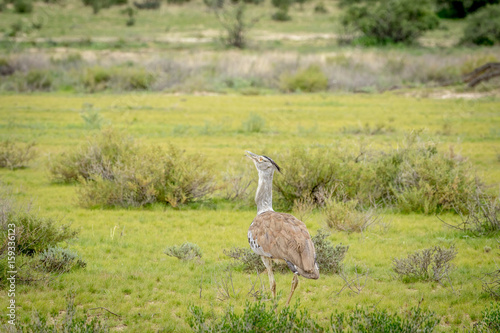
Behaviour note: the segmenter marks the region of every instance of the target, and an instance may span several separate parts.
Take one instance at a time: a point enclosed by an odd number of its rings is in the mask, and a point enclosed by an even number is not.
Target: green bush
[[[438,16],[445,18],[464,18],[469,14],[474,12],[483,7],[489,4],[496,4],[500,2],[499,0],[436,0],[436,8]]]
[[[112,130],[107,129],[84,145],[78,148],[71,153],[65,153],[51,160],[49,167],[52,179],[56,181],[68,182],[79,181],[82,185],[79,190],[80,202],[84,207],[143,206],[154,202],[167,203],[175,207],[204,197],[214,190],[213,176],[203,157],[199,155],[188,155],[171,145],[167,150],[159,147],[147,147],[137,144],[131,139]]]
[[[358,308],[349,313],[338,313],[332,314],[329,327],[323,327],[318,324],[316,319],[312,318],[306,309],[298,311],[300,302],[296,302],[293,307],[284,307],[278,312],[276,302],[269,306],[260,301],[253,303],[247,302],[242,314],[235,313],[233,307],[229,307],[221,317],[217,317],[213,312],[206,314],[201,307],[193,305],[189,306],[190,317],[186,320],[194,332],[331,332],[338,333],[347,332],[433,332],[440,320],[434,313],[417,307],[413,307],[405,312],[403,316],[389,313],[385,310]]]
[[[39,256],[38,260],[39,260],[38,268],[50,273],[62,273],[66,272],[70,270],[75,266],[84,268],[87,264],[75,253],[67,249],[59,247],[50,246],[42,252]]]
[[[297,91],[306,92],[314,92],[323,91],[328,88],[328,79],[319,66],[315,65],[311,65],[305,69],[300,70],[296,74],[292,75],[286,74],[282,75],[280,79],[280,85],[282,90],[286,92],[293,92]]]
[[[196,259],[196,258],[200,259],[202,256],[202,252],[201,248],[197,245],[192,243],[186,242],[179,246],[175,245],[173,246],[167,247],[164,253],[169,256],[179,258],[177,259],[186,261]]]
[[[32,143],[24,145],[15,143],[11,140],[0,141],[0,168],[4,168],[15,169],[26,167],[29,162],[36,157],[36,152],[33,148],[36,144]]]
[[[316,253],[316,261],[322,274],[337,274],[341,272],[342,268],[342,263],[349,248],[350,247],[340,244],[335,246],[327,239],[330,234],[320,229],[315,236],[312,237]]]
[[[326,225],[330,228],[340,231],[353,232],[363,232],[371,225],[377,221],[377,216],[373,210],[363,211],[360,208],[357,200],[344,201],[332,198],[326,202],[323,212],[325,217]]]
[[[407,311],[403,317],[396,314],[392,314],[384,310],[374,309],[368,310],[364,308],[357,308],[352,312],[346,315],[345,313],[337,313],[331,317],[331,322],[330,327],[333,333],[350,332],[433,332],[435,328],[439,323],[440,319],[436,316],[434,312],[423,310],[419,307],[413,307]]]
[[[500,44],[500,20],[498,19],[500,16],[500,5],[488,5],[467,18],[467,23],[464,29],[464,35],[461,41],[464,44],[471,44],[492,46],[490,45]]]
[[[264,118],[259,115],[255,113],[250,113],[249,117],[244,121],[242,123],[242,128],[243,132],[250,133],[260,133],[264,131],[265,125],[266,122]]]
[[[191,314],[187,321],[191,328],[195,332],[296,332],[319,332],[323,330],[309,314],[307,309],[298,311],[299,303],[297,301],[293,307],[284,307],[277,313],[277,302],[269,306],[265,303],[259,301],[254,303],[247,302],[244,310],[242,314],[235,313],[233,307],[229,307],[223,316],[209,321],[207,317],[213,317],[213,314],[209,315],[205,314],[202,308],[197,306],[192,305],[188,308]]]
[[[377,44],[394,43],[413,43],[427,31],[436,28],[439,22],[433,10],[430,0],[419,1],[407,0],[389,0],[387,1],[377,1],[363,2],[360,4],[355,4],[348,7],[342,19],[342,23],[346,28],[352,27],[362,33],[366,41],[372,41]]]
[[[109,89],[118,91],[143,90],[149,89],[156,77],[142,68],[130,67],[114,67],[108,68],[97,66],[95,67],[87,68],[81,80],[85,89],[90,92],[95,92],[107,90]]]
[[[482,312],[482,320],[476,323],[475,322],[472,332],[485,333],[485,332],[489,333],[498,332],[500,331],[500,304],[497,303],[493,304]]]
[[[442,211],[465,211],[481,186],[469,162],[452,154],[439,153],[434,142],[419,142],[417,133],[411,133],[399,147],[386,152],[372,151],[355,152],[336,146],[293,149],[277,158],[282,166],[283,173],[275,178],[275,187],[278,200],[277,204],[282,208],[290,210],[296,200],[312,200],[316,206],[323,207],[330,200],[344,201],[357,200],[359,208],[384,206],[397,208],[401,212],[419,212],[430,214]]]
[[[14,3],[14,9],[16,13],[31,13],[33,10],[33,5],[32,0],[15,0]]]
[[[16,229],[16,253],[20,254],[33,255],[41,252],[51,246],[55,246],[60,242],[73,238],[77,235],[77,231],[71,230],[68,225],[59,225],[54,219],[40,217],[29,212],[21,213],[10,212],[8,216],[6,224],[2,226],[1,233],[2,239],[6,239],[8,230],[7,225],[14,224]]]

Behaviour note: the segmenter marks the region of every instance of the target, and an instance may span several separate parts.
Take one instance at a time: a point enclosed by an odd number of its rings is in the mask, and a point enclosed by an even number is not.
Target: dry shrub
[[[5,140],[0,142],[0,168],[4,168],[15,169],[26,167],[29,162],[36,157],[36,152],[33,148],[35,145],[35,143],[24,144],[16,143],[11,140]]]
[[[496,269],[495,271],[486,274],[481,278],[482,282],[483,290],[489,295],[496,300],[500,300],[500,269]]]
[[[155,77],[152,73],[141,67],[108,67],[96,66],[94,67],[87,68],[81,79],[81,81],[86,90],[90,92],[96,92],[109,89],[119,91],[143,90],[147,90],[151,87],[155,80]]]
[[[62,273],[70,271],[74,267],[85,267],[86,263],[75,253],[67,249],[59,247],[54,247],[50,246],[41,253],[38,259],[39,261],[37,269],[38,268],[50,273]]]
[[[363,232],[371,225],[378,221],[378,216],[372,208],[366,211],[360,211],[359,205],[356,200],[346,201],[339,201],[335,199],[330,199],[325,206],[323,210],[326,223],[328,227],[336,230],[350,232]]]
[[[417,251],[406,258],[394,258],[393,263],[393,268],[400,278],[406,281],[412,281],[417,280],[441,282],[445,278],[449,278],[449,273],[453,267],[450,261],[456,257],[457,252],[453,246],[449,249],[441,248],[439,245],[434,247],[425,249],[421,251]]]
[[[172,145],[166,150],[160,147],[146,147],[135,142],[123,134],[107,129],[72,153],[62,154],[51,161],[50,168],[53,180],[68,182],[78,180],[82,186],[79,190],[81,204],[86,207],[111,207],[115,206],[128,207],[144,206],[156,202],[167,203],[174,207],[203,198],[214,191],[213,176],[202,155],[189,155]]]

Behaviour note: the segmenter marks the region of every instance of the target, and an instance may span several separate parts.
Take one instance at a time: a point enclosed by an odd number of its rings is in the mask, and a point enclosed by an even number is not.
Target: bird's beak
[[[260,156],[258,155],[257,155],[249,151],[244,151],[246,152],[245,156],[246,156],[253,160],[258,160],[256,159]]]

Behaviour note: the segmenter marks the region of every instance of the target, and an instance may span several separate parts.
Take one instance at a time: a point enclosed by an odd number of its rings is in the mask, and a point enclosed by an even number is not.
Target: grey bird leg
[[[293,294],[295,290],[298,285],[298,281],[299,282],[297,274],[294,274],[292,282],[291,291],[287,301],[286,306],[288,306],[292,297]]]
[[[268,272],[269,280],[270,284],[270,288],[273,294],[273,297],[276,298],[276,281],[275,283],[272,267],[272,260],[266,257],[262,256],[261,257],[263,262]]]

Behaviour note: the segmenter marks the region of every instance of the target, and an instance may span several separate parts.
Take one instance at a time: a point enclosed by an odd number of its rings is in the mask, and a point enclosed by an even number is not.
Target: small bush
[[[299,71],[293,75],[289,75],[285,74],[281,76],[281,88],[283,91],[290,92],[300,91],[303,92],[314,92],[323,91],[328,88],[328,79],[319,66],[315,65],[312,65],[307,68]]]
[[[201,248],[197,245],[192,243],[186,242],[179,246],[177,245],[167,247],[164,253],[169,256],[179,258],[177,259],[186,261],[196,259],[201,259],[202,255]]]
[[[54,181],[70,182],[79,181],[82,185],[79,191],[81,205],[86,207],[143,206],[154,202],[167,203],[174,207],[203,198],[214,191],[213,177],[203,157],[199,155],[188,155],[171,145],[167,151],[159,147],[145,147],[135,143],[132,139],[114,131],[107,129],[84,145],[72,152],[63,154],[51,160],[49,166],[51,176]]]
[[[368,41],[372,41],[377,44],[394,43],[413,43],[425,32],[433,29],[437,27],[439,22],[437,16],[433,13],[431,1],[428,0],[416,2],[412,0],[391,0],[387,1],[377,1],[351,5],[347,9],[342,20],[342,24],[346,27],[351,26],[360,31]]]
[[[16,13],[22,13],[20,14],[31,13],[33,10],[33,5],[32,0],[14,0],[14,9]]]
[[[284,9],[285,8],[281,8],[270,17],[273,19],[273,20],[281,22],[289,21],[293,18],[289,15],[288,10],[288,8]]]
[[[491,306],[482,312],[482,319],[476,323],[475,323],[473,327],[472,332],[476,333],[487,333],[500,332],[500,304],[496,303],[495,304],[491,304]]]
[[[325,206],[323,210],[327,226],[336,230],[350,232],[362,232],[371,225],[377,221],[377,216],[373,210],[369,210],[365,212],[359,211],[357,200],[345,201],[339,201],[336,199],[330,199]]]
[[[299,303],[297,301],[293,307],[284,307],[277,313],[277,302],[269,306],[266,303],[258,301],[253,303],[247,302],[242,314],[235,313],[233,307],[229,307],[223,316],[209,321],[207,317],[213,317],[213,313],[209,316],[203,312],[202,308],[197,306],[191,305],[189,309],[191,316],[186,320],[194,332],[318,332],[323,331],[314,319],[310,317],[307,309],[298,311]]]
[[[330,325],[333,333],[339,333],[347,331],[360,332],[433,332],[435,328],[439,323],[440,319],[432,312],[420,309],[420,307],[413,307],[402,317],[397,314],[392,314],[384,310],[375,309],[369,310],[362,308],[357,308],[352,312],[346,315],[345,313],[337,313],[331,316]]]
[[[42,252],[39,256],[39,264],[38,268],[50,273],[63,273],[71,270],[74,266],[83,268],[87,265],[83,260],[79,258],[77,254],[69,250],[63,248],[50,246]]]
[[[26,167],[31,160],[35,158],[36,154],[34,149],[35,143],[32,143],[24,145],[15,143],[11,140],[0,141],[0,168],[8,168],[12,170],[15,169]]]
[[[88,67],[81,80],[86,90],[90,92],[96,92],[110,89],[119,91],[142,90],[147,90],[154,82],[156,76],[142,68],[128,67],[114,67],[108,68],[97,66],[98,67]]]
[[[320,14],[324,14],[328,13],[328,11],[324,3],[324,2],[320,1],[322,2],[317,3],[314,8],[314,12]]]
[[[265,270],[265,267],[259,255],[255,253],[249,248],[244,248],[234,247],[229,250],[223,250],[224,254],[234,259],[241,264],[244,271],[249,272],[254,272],[256,271],[261,272]]]
[[[40,217],[28,212],[17,213],[13,212],[9,214],[6,225],[2,226],[2,239],[5,238],[8,230],[7,225],[8,224],[14,224],[16,229],[16,253],[30,255],[41,252],[51,246],[55,246],[60,242],[73,238],[77,235],[76,231],[70,229],[68,225],[56,225],[56,221],[52,219]]]
[[[416,280],[441,282],[445,278],[449,278],[449,273],[453,267],[450,262],[450,261],[454,259],[457,253],[454,247],[447,249],[436,246],[434,248],[430,248],[410,254],[407,258],[398,259],[394,257],[393,264],[393,269],[403,280],[410,281]]]
[[[464,29],[464,35],[461,42],[465,44],[471,44],[493,46],[491,45],[500,44],[500,22],[498,18],[500,15],[500,4],[497,5],[489,5],[481,9],[472,15],[467,19],[467,23]]]
[[[319,267],[322,274],[337,274],[341,272],[342,267],[342,263],[349,248],[349,246],[345,246],[341,244],[334,246],[327,239],[329,234],[320,229],[315,236],[311,237],[314,244],[316,253],[316,261]]]

